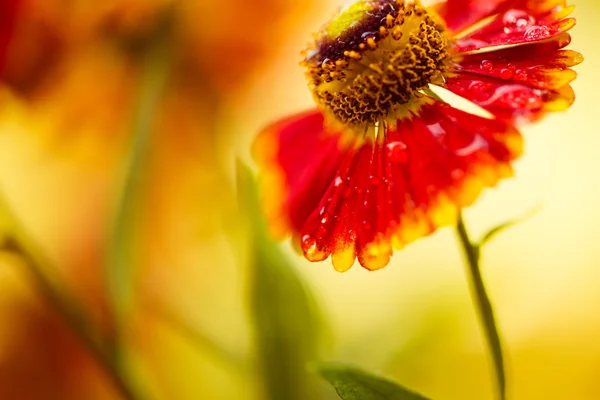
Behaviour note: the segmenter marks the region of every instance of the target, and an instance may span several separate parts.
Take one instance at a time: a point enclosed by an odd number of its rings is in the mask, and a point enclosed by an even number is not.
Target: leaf
[[[238,185],[240,193],[240,201],[244,206],[244,211],[251,221],[250,266],[251,272],[250,301],[252,322],[254,326],[258,358],[259,376],[263,380],[264,398],[275,400],[303,400],[323,397],[318,394],[318,382],[306,369],[307,363],[317,358],[320,334],[317,306],[310,292],[293,267],[269,237],[262,216],[258,201],[257,191],[252,174],[246,166],[238,164]]]
[[[478,245],[478,247],[482,247],[489,242],[496,236],[500,233],[509,228],[525,221],[531,218],[541,210],[541,206],[537,206],[521,216],[508,221],[497,226],[491,229],[485,234],[483,236]]]
[[[341,399],[346,400],[427,400],[429,399],[388,379],[365,372],[357,368],[343,365],[333,364],[319,364],[314,366],[315,371],[333,386]]]
[[[159,23],[148,37],[143,50],[140,54],[140,85],[136,107],[132,120],[130,149],[121,171],[123,180],[119,192],[107,250],[106,265],[107,280],[112,312],[117,336],[129,319],[133,308],[134,296],[133,290],[134,258],[132,254],[132,244],[135,240],[140,218],[140,203],[144,188],[148,153],[151,143],[157,113],[162,101],[162,97],[170,75],[172,59],[170,52],[171,18],[170,14],[165,14],[164,20]]]

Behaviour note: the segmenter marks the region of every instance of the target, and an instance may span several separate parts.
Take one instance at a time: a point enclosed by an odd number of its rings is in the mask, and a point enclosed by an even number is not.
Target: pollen
[[[448,38],[443,24],[417,1],[391,0],[360,0],[352,3],[344,8],[315,36],[315,40],[304,53],[305,57],[301,64],[306,67],[309,86],[318,105],[329,118],[357,131],[366,131],[381,124],[394,124],[396,120],[417,111],[423,97],[421,93],[430,83],[439,84],[443,82],[443,74],[449,65]]]

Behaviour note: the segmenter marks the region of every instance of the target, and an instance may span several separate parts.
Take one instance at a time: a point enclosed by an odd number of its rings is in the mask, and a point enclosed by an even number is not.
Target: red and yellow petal
[[[541,89],[519,83],[508,83],[498,79],[466,74],[461,74],[447,80],[446,85],[448,89],[462,97],[467,99],[492,113],[495,117],[512,123],[519,123],[532,122],[538,120],[548,112],[564,111],[573,104],[575,97],[574,93],[570,86],[566,85],[556,89]]]
[[[263,177],[273,173],[279,176],[278,205],[270,204],[269,219],[277,224],[283,221],[291,230],[309,261],[321,261],[331,256],[336,271],[344,271],[351,267],[357,257],[363,267],[374,270],[384,267],[389,261],[393,251],[443,226],[455,223],[458,209],[472,203],[484,187],[495,185],[499,179],[511,175],[511,162],[521,152],[521,135],[503,121],[480,118],[438,102],[423,106],[418,114],[399,122],[394,130],[389,130],[375,142],[366,140],[356,147],[342,147],[339,136],[328,134],[316,114],[309,114],[274,125],[262,134],[257,147],[265,149],[267,139],[271,145],[270,154],[262,157]],[[293,156],[294,139],[300,137],[312,143],[309,155]]]
[[[319,201],[335,173],[341,154],[341,136],[325,132],[321,111],[311,110],[273,123],[261,132],[256,139],[253,146],[253,157],[262,168],[260,178],[263,190],[263,202],[274,236],[283,237],[294,231],[299,231],[307,218]]]
[[[558,89],[568,84],[576,78],[576,73],[569,68],[583,61],[581,54],[571,50],[559,50],[569,44],[569,36],[565,35],[554,41],[536,43],[526,46],[520,46],[487,53],[478,53],[464,56],[456,68],[456,72],[485,76],[508,82],[520,83],[539,89]]]
[[[512,8],[503,10],[497,14],[489,21],[466,36],[457,38],[454,44],[454,51],[458,53],[469,52],[476,50],[483,50],[498,46],[515,45],[550,40],[559,36],[575,26],[575,18],[567,18],[575,7],[565,7],[559,5],[549,10],[542,8],[534,8],[526,2],[522,2],[511,3]]]
[[[555,12],[557,16],[559,10],[566,10],[566,0],[448,0],[445,2],[436,4],[432,7],[444,20],[448,28],[457,35],[489,17],[506,12],[511,9],[516,9],[525,10],[534,16]]]
[[[546,112],[565,110],[571,106],[575,97],[569,83],[576,78],[576,73],[569,68],[583,61],[581,54],[570,50],[560,50],[570,43],[570,36],[566,31],[574,25],[575,21],[570,18],[564,19],[572,10],[560,2],[543,2],[537,9],[538,14],[513,8],[497,16],[487,25],[477,30],[465,39],[456,41],[456,52],[465,51],[447,76],[445,87],[457,94],[488,110],[496,117],[513,123],[530,122],[540,119]],[[525,7],[533,7],[532,3],[522,2]],[[474,52],[467,51],[475,48],[479,50]],[[510,27],[506,26],[506,21],[510,21]],[[548,9],[551,4],[555,8]]]

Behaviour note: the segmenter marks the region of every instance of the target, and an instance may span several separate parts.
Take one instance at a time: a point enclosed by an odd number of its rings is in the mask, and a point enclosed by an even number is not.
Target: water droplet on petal
[[[544,39],[548,37],[551,33],[550,29],[546,26],[533,25],[526,30],[524,34],[524,41],[534,41]]]
[[[387,156],[390,162],[397,163],[406,163],[408,160],[408,154],[407,147],[405,143],[401,141],[393,141],[386,144],[387,152]]]
[[[503,17],[504,31],[507,35],[513,32],[522,32],[532,25],[535,21],[534,17],[524,11],[520,10],[513,9],[506,12]]]
[[[317,241],[310,235],[307,234],[302,237],[301,242],[303,250],[306,252],[314,251],[316,248]]]
[[[508,68],[503,68],[500,72],[500,77],[503,79],[507,80],[513,78],[515,73],[514,72],[514,71]]]
[[[335,187],[339,187],[343,182],[342,178],[339,176],[337,176],[334,181],[334,185]]]
[[[528,77],[527,71],[523,69],[518,69],[515,73],[515,78],[518,80],[526,80]]]
[[[493,64],[491,61],[487,60],[483,60],[480,65],[480,69],[483,71],[489,72],[490,71],[493,69]]]

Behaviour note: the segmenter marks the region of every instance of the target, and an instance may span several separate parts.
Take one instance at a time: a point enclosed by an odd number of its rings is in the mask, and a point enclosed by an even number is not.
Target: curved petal
[[[510,123],[522,123],[536,121],[548,112],[564,111],[573,104],[575,97],[574,93],[570,86],[566,85],[556,89],[542,89],[519,83],[508,83],[503,80],[468,74],[460,74],[447,80],[446,87],[453,92],[467,99],[489,111],[497,118],[504,120]]]
[[[567,110],[574,102],[575,96],[569,84],[576,77],[576,73],[569,68],[581,62],[583,58],[579,53],[569,50],[559,50],[569,43],[570,37],[567,32],[551,40],[534,43],[524,46],[518,46],[490,52],[465,55],[459,63],[454,66],[454,72],[448,75],[444,87],[486,109],[498,118],[514,123],[531,122],[539,119],[547,112]]]
[[[566,18],[574,8],[570,7],[564,8],[560,7],[540,12],[538,8],[533,9],[526,6],[521,8],[511,8],[500,12],[486,24],[467,35],[456,40],[454,50],[458,53],[468,52],[476,50],[485,50],[490,47],[523,44],[548,40],[555,38],[566,32],[575,26],[575,18]]]
[[[434,10],[444,19],[448,28],[455,33],[459,33],[481,21],[495,14],[502,13],[512,8],[526,10],[535,15],[547,13],[552,10],[562,9],[566,7],[566,0],[447,0],[446,2],[440,3],[433,6]]]
[[[444,20],[448,28],[455,33],[460,32],[478,22],[493,14],[503,5],[508,2],[506,0],[448,0],[445,2],[436,4],[432,7]]]
[[[568,84],[575,79],[576,73],[569,68],[578,64],[584,60],[580,53],[569,50],[559,50],[569,44],[570,36],[566,35],[560,40],[536,43],[526,46],[522,46],[486,53],[481,53],[466,55],[455,68],[458,73],[467,73],[495,78],[508,82],[521,83],[539,89],[558,89]]]
[[[260,178],[264,190],[263,201],[274,234],[280,237],[301,229],[308,216],[316,206],[334,175],[341,156],[342,146],[339,135],[327,133],[324,128],[323,115],[317,110],[311,110],[273,123],[261,132],[256,139],[253,146],[253,155],[262,169]]]
[[[388,130],[374,142],[365,141],[359,145],[348,147],[340,146],[341,141],[317,126],[320,119],[315,113],[272,126],[266,135],[274,140],[270,161],[280,160],[280,164],[260,162],[265,169],[263,176],[273,172],[268,170],[275,168],[281,176],[280,181],[287,184],[279,199],[281,206],[274,208],[277,217],[270,213],[270,221],[287,221],[308,260],[321,261],[331,256],[334,267],[340,272],[349,269],[357,258],[362,266],[370,270],[382,268],[389,262],[393,248],[398,248],[432,232],[437,228],[455,222],[458,209],[472,203],[484,187],[494,185],[499,179],[511,175],[510,162],[521,153],[521,137],[518,131],[501,121],[480,118],[438,102],[423,106],[418,115],[399,121],[395,130]],[[303,132],[304,139],[311,143],[309,153],[293,157],[292,150],[297,146],[287,142],[302,134],[300,127],[304,122],[309,129]]]

